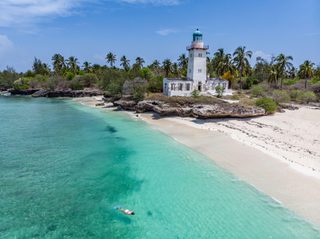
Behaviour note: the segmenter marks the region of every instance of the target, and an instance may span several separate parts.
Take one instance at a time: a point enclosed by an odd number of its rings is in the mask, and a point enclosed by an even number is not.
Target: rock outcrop
[[[137,103],[135,101],[131,100],[119,100],[114,102],[113,101],[114,106],[119,107],[117,108],[130,111],[134,111],[136,107]]]
[[[28,89],[24,90],[12,89],[7,90],[12,94],[10,95],[22,95],[26,96],[27,95],[31,95],[40,90],[41,89]]]
[[[215,104],[213,105],[195,105],[192,109],[192,113],[194,117],[199,118],[205,119],[212,118],[224,118],[228,117],[237,118],[243,118],[260,116],[265,115],[265,110],[261,108],[255,107],[251,107],[233,104]]]
[[[89,97],[94,96],[103,95],[103,92],[99,90],[94,89],[86,90],[51,90],[38,89],[18,90],[12,89],[8,91],[13,95],[31,95],[34,97],[61,97]]]
[[[171,105],[167,103],[161,101],[153,100],[147,100],[136,103],[135,101],[120,100],[113,103],[120,108],[126,110],[136,111],[137,113],[150,112],[154,112],[162,116],[169,116],[192,117],[204,119],[217,118],[225,118],[229,117],[236,118],[242,118],[262,116],[265,115],[265,110],[261,108],[245,106],[234,104],[223,103],[223,104],[218,103],[214,104],[205,104],[183,105]]]

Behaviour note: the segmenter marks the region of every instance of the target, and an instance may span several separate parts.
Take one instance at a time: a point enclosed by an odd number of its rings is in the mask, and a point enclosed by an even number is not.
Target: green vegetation
[[[191,93],[193,98],[198,98],[200,96],[200,92],[197,90],[195,90]]]
[[[307,103],[316,101],[316,96],[314,92],[310,91],[306,91],[304,92],[300,92],[297,96],[296,100],[298,101],[296,102],[303,103]]]
[[[31,69],[23,73],[18,73],[12,68],[8,68],[0,72],[0,90],[5,90],[10,88],[19,89],[57,89],[62,90],[66,89],[79,90],[90,88],[98,88],[113,96],[122,96],[124,82],[140,77],[148,83],[144,87],[135,89],[134,96],[136,100],[141,99],[148,93],[162,93],[163,78],[186,78],[188,62],[188,58],[185,54],[181,54],[175,63],[169,59],[161,61],[155,60],[148,66],[142,57],[138,57],[132,62],[124,55],[118,58],[114,53],[110,52],[105,55],[106,65],[93,64],[87,61],[81,64],[75,56],[65,57],[60,54],[54,54],[51,59],[51,64],[44,63],[39,59],[35,58]],[[212,77],[216,77],[228,80],[233,90],[239,93],[231,97],[245,103],[252,104],[252,100],[247,98],[248,94],[253,98],[272,98],[277,104],[292,101],[299,103],[306,103],[319,100],[320,92],[320,67],[307,60],[296,69],[292,64],[293,57],[280,54],[269,61],[260,57],[256,57],[256,64],[252,67],[250,63],[253,53],[240,45],[232,54],[228,53],[223,49],[219,49],[214,53],[212,58],[207,57],[207,64],[208,74]],[[222,97],[224,89],[217,87],[218,97]],[[195,98],[200,97],[200,92],[195,91],[191,94]]]
[[[251,96],[254,97],[259,98],[257,97],[262,97],[266,96],[266,89],[261,85],[256,85],[252,87],[251,92]]]
[[[256,101],[256,106],[263,108],[266,112],[267,114],[271,114],[275,112],[277,110],[277,106],[276,102],[273,99],[269,98],[261,98]]]
[[[290,102],[290,96],[288,92],[283,90],[274,90],[272,93],[272,97],[275,102],[279,104],[280,103],[286,103]]]
[[[223,86],[219,85],[215,87],[215,89],[217,93],[217,97],[220,98],[222,97],[225,90],[225,88]]]
[[[293,78],[295,79],[284,79],[283,81],[283,85],[287,86],[291,86],[296,84],[299,80],[298,78]]]

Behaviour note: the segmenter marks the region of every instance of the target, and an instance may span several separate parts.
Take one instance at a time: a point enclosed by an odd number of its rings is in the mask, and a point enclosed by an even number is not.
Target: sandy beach
[[[170,136],[179,142],[205,155],[221,167],[230,172],[240,179],[250,184],[260,191],[268,195],[294,212],[312,223],[320,225],[320,121],[320,110],[302,106],[299,110],[286,112],[264,117],[249,119],[229,119],[201,120],[189,118],[172,117],[168,118],[159,118],[147,113],[139,115],[139,119],[143,120],[156,129]],[[74,99],[79,103],[92,106],[102,101],[100,97]]]

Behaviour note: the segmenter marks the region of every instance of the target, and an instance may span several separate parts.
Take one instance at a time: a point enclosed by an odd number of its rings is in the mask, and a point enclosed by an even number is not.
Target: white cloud
[[[137,4],[143,4],[162,5],[166,6],[177,5],[183,0],[0,0],[0,27],[25,26],[32,26],[34,23],[49,17],[56,17],[72,15],[83,3],[92,4],[105,3],[111,1],[120,3]]]
[[[162,5],[169,6],[173,5],[177,5],[182,1],[180,0],[120,0],[123,2],[134,4],[147,4]]]
[[[166,36],[170,34],[175,33],[178,31],[174,29],[166,28],[168,29],[161,29],[155,32],[158,34],[162,36]]]
[[[0,33],[0,53],[6,52],[7,51],[13,48],[13,44],[6,35],[1,35]]]
[[[272,55],[264,52],[260,50],[256,51],[253,53],[253,59],[257,59],[255,58],[260,57],[262,58],[270,61],[272,57]]]
[[[27,26],[44,17],[64,16],[71,13],[73,9],[77,7],[83,0],[0,0],[0,27],[8,27],[16,25],[23,25]]]

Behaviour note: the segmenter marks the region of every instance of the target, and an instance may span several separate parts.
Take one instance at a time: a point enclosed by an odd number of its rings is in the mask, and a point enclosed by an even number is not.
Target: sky
[[[116,54],[118,59],[124,54],[133,62],[137,56],[143,57],[148,64],[155,59],[162,61],[167,58],[175,61],[179,55],[186,52],[186,46],[191,43],[193,31],[198,28],[203,32],[205,43],[209,45],[211,57],[218,48],[223,48],[231,54],[238,46],[245,46],[254,53],[253,59],[259,56],[269,59],[273,56],[282,53],[293,56],[296,67],[307,59],[320,65],[320,0],[0,0],[0,71],[8,66],[13,67],[18,71],[24,71],[32,68],[32,63],[35,57],[47,63],[51,63],[52,54],[59,53],[66,57],[76,56],[81,64],[85,61],[101,64],[106,64],[105,55],[110,51]]]

